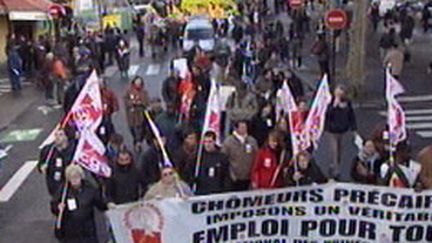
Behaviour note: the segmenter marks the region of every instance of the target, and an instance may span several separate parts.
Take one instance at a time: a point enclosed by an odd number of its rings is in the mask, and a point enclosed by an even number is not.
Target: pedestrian
[[[74,155],[74,151],[75,147],[72,141],[70,141],[65,132],[66,131],[60,129],[55,132],[55,138],[53,143],[43,147],[39,155],[38,168],[41,173],[45,175],[46,183],[48,191],[51,197],[55,195],[55,194],[65,182],[65,168],[70,164],[72,160]]]
[[[251,135],[256,139],[259,146],[262,147],[267,139],[267,136],[270,131],[275,127],[276,123],[275,112],[273,106],[270,101],[266,101],[260,110],[253,119],[251,123]]]
[[[355,135],[357,127],[356,117],[350,100],[346,96],[346,88],[342,85],[338,85],[334,90],[334,94],[330,103],[327,109],[325,121],[325,130],[328,132],[330,141],[330,146],[332,157],[331,165],[329,170],[332,177],[339,180],[340,173],[339,168],[342,161],[342,154],[344,150],[343,141],[344,136],[348,131],[352,131]]]
[[[413,160],[410,155],[411,151],[410,145],[405,141],[403,141],[396,146],[396,150],[394,156],[394,162],[387,161],[381,165],[380,172],[380,177],[379,184],[395,188],[410,188],[421,189],[422,185],[420,179],[421,164]]]
[[[294,69],[301,69],[302,67],[302,61],[303,57],[302,56],[303,40],[300,34],[296,32],[293,32],[291,39],[291,53],[292,53],[290,62],[291,64],[290,66]]]
[[[423,186],[423,188],[427,190],[432,189],[432,145],[429,145],[424,148],[418,153],[417,158],[417,159],[421,164],[420,179]]]
[[[126,80],[128,79],[128,74],[130,58],[130,51],[128,46],[127,46],[125,41],[121,39],[118,44],[116,51],[117,58],[118,68],[120,72],[121,79]]]
[[[181,135],[181,146],[174,150],[172,159],[175,167],[182,179],[188,182],[192,181],[190,176],[194,174],[188,174],[186,169],[191,167],[191,166],[195,165],[197,157],[198,145],[198,135],[196,131],[191,127],[186,127],[180,131]]]
[[[257,99],[255,94],[248,89],[246,83],[239,83],[236,88],[236,89],[230,96],[227,101],[227,116],[229,124],[234,124],[240,121],[245,121],[250,122],[255,115],[257,114],[258,110],[258,104]],[[229,129],[230,125],[226,127]]]
[[[319,33],[317,38],[312,47],[311,52],[316,58],[318,62],[320,70],[320,75],[324,77],[325,74],[330,75],[329,63],[330,55],[330,49],[328,44],[326,40],[325,39],[325,34],[321,33]]]
[[[309,153],[305,151],[302,151],[297,154],[296,158],[287,165],[283,170],[283,179],[285,186],[300,186],[313,185],[325,183],[328,181],[315,161]]]
[[[178,91],[178,87],[180,83],[180,79],[178,70],[172,69],[171,70],[170,75],[163,81],[162,90],[162,97],[166,105],[171,104],[175,106],[176,107],[178,107],[180,102],[180,98],[181,98]]]
[[[380,19],[379,6],[379,2],[373,2],[369,10],[369,17],[372,23],[373,31],[376,32]]]
[[[376,185],[378,181],[380,173],[380,168],[383,162],[381,158],[375,147],[373,140],[366,140],[363,144],[363,146],[359,152],[355,157],[353,161],[351,172],[351,176],[354,182],[362,184],[367,184]]]
[[[251,177],[251,185],[252,189],[263,189],[276,188],[280,186],[280,182],[278,179],[278,174],[279,164],[283,163],[284,158],[280,157],[285,155],[282,151],[282,139],[278,131],[273,131],[268,134],[266,142],[258,151],[252,168]]]
[[[144,200],[158,199],[173,198],[179,197],[180,198],[185,198],[193,196],[192,190],[190,188],[185,182],[181,180],[176,172],[172,167],[166,167],[161,170],[160,178],[162,178],[155,184],[151,186],[145,195]]]
[[[116,204],[121,204],[138,201],[142,196],[146,187],[144,178],[135,164],[132,153],[124,147],[118,154],[115,158],[115,163],[112,167],[112,172],[111,177],[107,179],[106,184],[106,195],[107,201]]]
[[[51,210],[58,220],[61,214],[62,215],[60,228],[56,230],[56,237],[60,242],[69,243],[95,243],[99,242],[97,235],[95,219],[95,208],[104,211],[108,209],[108,205],[103,199],[100,191],[92,186],[85,180],[83,168],[76,164],[70,164],[65,171],[65,182],[51,202]]]
[[[233,133],[226,138],[223,144],[222,151],[224,153],[228,156],[228,158],[230,165],[229,170],[232,183],[232,191],[244,191],[249,189],[251,172],[252,166],[255,159],[256,154],[258,150],[258,146],[256,140],[248,134],[248,126],[246,121],[237,121],[234,127],[235,129]]]
[[[159,128],[162,133],[166,136],[168,140],[171,140],[175,135],[175,131],[177,124],[176,107],[172,104],[167,104],[166,109],[155,118],[155,121]]]
[[[187,171],[190,176],[192,184],[196,184],[196,188],[195,195],[206,195],[216,193],[221,193],[229,190],[230,181],[229,164],[227,156],[221,152],[217,144],[217,134],[213,131],[207,131],[203,137],[203,149],[199,164],[195,163],[189,164]],[[197,168],[198,170],[198,175],[194,174]]]
[[[149,102],[149,96],[147,91],[144,86],[144,81],[140,76],[136,76],[131,82],[124,97],[124,101],[126,112],[126,116],[129,128],[133,138],[133,142],[135,151],[139,152],[142,148],[142,144],[145,134],[146,123],[144,113],[148,106]]]
[[[117,133],[113,133],[110,137],[108,142],[106,146],[106,150],[105,155],[108,159],[108,161],[112,166],[113,162],[118,155],[121,150],[125,147],[123,135]]]
[[[12,89],[12,91],[18,91],[22,89],[21,84],[20,78],[22,74],[22,60],[18,53],[17,49],[17,45],[9,48],[8,52],[7,63],[8,69],[8,73]]]
[[[100,78],[100,87],[102,103],[103,113],[103,117],[101,123],[98,128],[97,133],[101,139],[104,144],[107,144],[109,139],[110,139],[111,135],[115,133],[115,128],[113,123],[112,118],[119,110],[119,105],[117,97],[114,91],[108,87],[107,83],[105,78]]]
[[[69,72],[66,66],[66,63],[59,57],[54,56],[53,66],[52,70],[53,90],[53,94],[58,105],[60,105],[63,103],[65,94],[65,86],[67,86]]]
[[[380,51],[380,56],[382,60],[385,56],[386,56],[387,52],[392,46],[396,45],[396,33],[394,28],[391,28],[381,36],[379,43]]]
[[[144,52],[144,43],[145,33],[145,29],[144,25],[140,19],[139,18],[136,28],[136,35],[139,47],[139,55],[141,58],[144,57],[145,53]]]
[[[429,21],[431,17],[431,14],[429,8],[430,7],[427,3],[423,8],[422,11],[422,15],[421,20],[423,27],[424,34],[425,33],[427,33],[430,26]]]
[[[384,68],[390,68],[390,72],[394,78],[399,79],[403,69],[404,63],[404,55],[403,51],[399,48],[397,44],[395,44],[391,46],[386,55],[383,62]]]
[[[104,40],[106,52],[108,55],[108,66],[109,66],[113,64],[113,60],[115,57],[117,42],[114,32],[114,30],[108,26],[107,26],[105,30],[105,33]]]

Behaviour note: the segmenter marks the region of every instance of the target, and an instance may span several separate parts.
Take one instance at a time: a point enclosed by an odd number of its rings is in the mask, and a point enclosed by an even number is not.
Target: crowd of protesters
[[[131,80],[121,103],[113,92],[106,84],[104,78],[100,78],[104,116],[97,133],[107,148],[106,155],[113,173],[110,178],[99,178],[72,163],[78,136],[72,125],[56,131],[54,143],[42,148],[38,167],[45,176],[49,193],[52,198],[52,212],[58,216],[62,211],[62,226],[57,235],[63,242],[97,242],[93,207],[105,210],[124,203],[171,197],[185,198],[196,195],[320,184],[332,181],[341,181],[340,173],[341,164],[351,162],[342,160],[343,143],[342,138],[349,132],[357,133],[356,116],[344,85],[335,85],[332,100],[327,110],[325,130],[331,138],[330,150],[332,162],[328,169],[319,167],[312,148],[293,155],[288,117],[283,114],[275,114],[276,96],[285,81],[292,91],[303,117],[307,117],[310,98],[306,93],[301,80],[296,74],[296,70],[302,67],[302,56],[308,53],[316,57],[322,74],[329,73],[329,51],[325,31],[311,32],[313,23],[307,15],[307,11],[290,9],[283,1],[275,1],[274,12],[288,12],[294,21],[287,29],[279,20],[274,20],[265,1],[255,1],[251,4],[239,4],[240,17],[230,18],[228,26],[215,24],[217,28],[228,29],[217,33],[233,40],[235,45],[226,52],[205,53],[197,47],[186,56],[191,73],[190,77],[181,79],[179,70],[173,68],[162,84],[162,100],[151,98],[142,77],[128,77],[129,42],[122,31],[109,28],[103,33],[85,32],[83,36],[66,37],[52,43],[46,38],[41,38],[35,43],[30,45],[37,63],[23,65],[25,72],[34,73],[42,82],[48,100],[62,104],[66,113],[70,108],[91,71],[95,68],[101,75],[106,66],[111,64],[115,56],[122,79]],[[389,160],[390,148],[387,144],[386,126],[379,126],[373,134],[368,134],[357,155],[353,156],[351,175],[353,182],[367,184],[422,189],[421,165],[412,159],[408,141],[402,142],[394,150],[394,161]],[[220,131],[202,131],[212,77],[220,83],[234,86],[235,90],[227,100]],[[133,149],[128,148],[123,136],[117,132],[111,117],[120,109],[125,109],[127,123],[133,138]],[[9,58],[14,59],[14,53],[28,43],[11,36],[8,46]],[[160,130],[162,141],[157,140],[150,128],[145,112],[149,112]],[[306,35],[316,35],[317,41],[311,46],[306,46],[302,43]],[[167,166],[161,145],[167,150],[173,166]],[[145,34],[141,25],[137,30],[139,40]],[[144,57],[144,48],[140,45],[139,55]],[[70,184],[69,190],[65,193],[64,184]],[[314,1],[308,1],[309,7],[314,8]],[[393,72],[397,65],[392,62]]]

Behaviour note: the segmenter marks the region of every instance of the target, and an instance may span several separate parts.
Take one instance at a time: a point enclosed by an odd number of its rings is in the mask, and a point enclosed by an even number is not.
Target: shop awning
[[[47,0],[0,0],[0,13],[9,15],[10,20],[15,21],[33,21],[46,20],[48,17],[48,11],[49,7],[52,3]]]

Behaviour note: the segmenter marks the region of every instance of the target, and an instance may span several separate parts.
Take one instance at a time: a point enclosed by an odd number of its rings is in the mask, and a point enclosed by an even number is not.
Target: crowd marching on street
[[[330,68],[332,54],[328,34],[321,19],[312,18],[309,12],[319,8],[323,1],[305,0],[306,8],[292,9],[283,1],[273,0],[275,6],[268,6],[268,1],[252,1],[239,1],[238,8],[240,15],[212,21],[218,37],[223,40],[219,51],[210,54],[198,47],[184,54],[188,67],[185,75],[172,59],[169,75],[162,82],[161,99],[151,97],[143,77],[128,75],[132,51],[130,38],[137,38],[139,56],[157,58],[167,52],[177,52],[181,45],[182,25],[156,32],[147,26],[147,22],[136,21],[133,35],[112,25],[99,32],[86,30],[73,23],[59,39],[41,35],[35,43],[20,36],[10,35],[7,44],[9,77],[14,91],[20,92],[21,86],[20,77],[34,80],[44,91],[47,105],[63,109],[65,115],[53,133],[53,140],[41,149],[38,168],[45,178],[51,201],[51,211],[57,218],[56,236],[62,242],[98,242],[94,217],[95,208],[104,211],[125,203],[147,200],[180,197],[186,200],[190,197],[209,194],[312,185],[340,181],[341,164],[351,162],[342,160],[344,150],[343,137],[354,137],[358,140],[359,154],[352,154],[351,178],[353,183],[415,189],[419,191],[432,188],[430,176],[432,169],[415,161],[406,132],[390,124],[379,124],[367,134],[358,135],[356,116],[349,94],[349,87],[334,81]],[[383,68],[388,67],[387,84],[398,86],[404,64],[411,60],[410,50],[415,22],[413,14],[404,8],[390,11],[381,18],[377,5],[372,5],[369,12],[370,25],[376,30],[382,26],[384,30],[378,44]],[[85,96],[81,101],[81,92],[93,77],[97,77],[103,114],[94,131],[102,145],[109,173],[102,169],[84,168],[75,162],[77,149],[87,149],[78,141],[86,135],[80,120],[90,119],[78,115],[75,106],[77,100],[87,105]],[[304,83],[296,73],[304,68],[304,56],[312,56],[320,70],[321,81],[312,94],[307,93]],[[319,145],[318,141],[323,131],[329,135],[332,163],[325,168],[318,166],[314,152]],[[105,69],[116,64],[123,82],[130,82],[122,98],[107,86]],[[126,110],[124,119],[133,138],[132,145],[116,129],[112,116],[122,109]],[[213,101],[215,93],[223,84],[236,87],[218,112]],[[273,16],[287,12],[292,20],[288,27]],[[427,33],[430,13],[423,11],[422,25]],[[390,103],[400,91],[388,89],[386,95]],[[348,9],[351,1],[340,1]],[[342,31],[339,36],[348,35],[348,31]],[[150,55],[146,46],[152,46]],[[315,39],[311,45],[306,40]]]

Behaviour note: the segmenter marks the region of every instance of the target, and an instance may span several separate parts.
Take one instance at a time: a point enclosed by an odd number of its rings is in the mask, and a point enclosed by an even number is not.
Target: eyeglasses
[[[175,173],[172,171],[164,173],[161,175],[164,177],[173,175]]]

